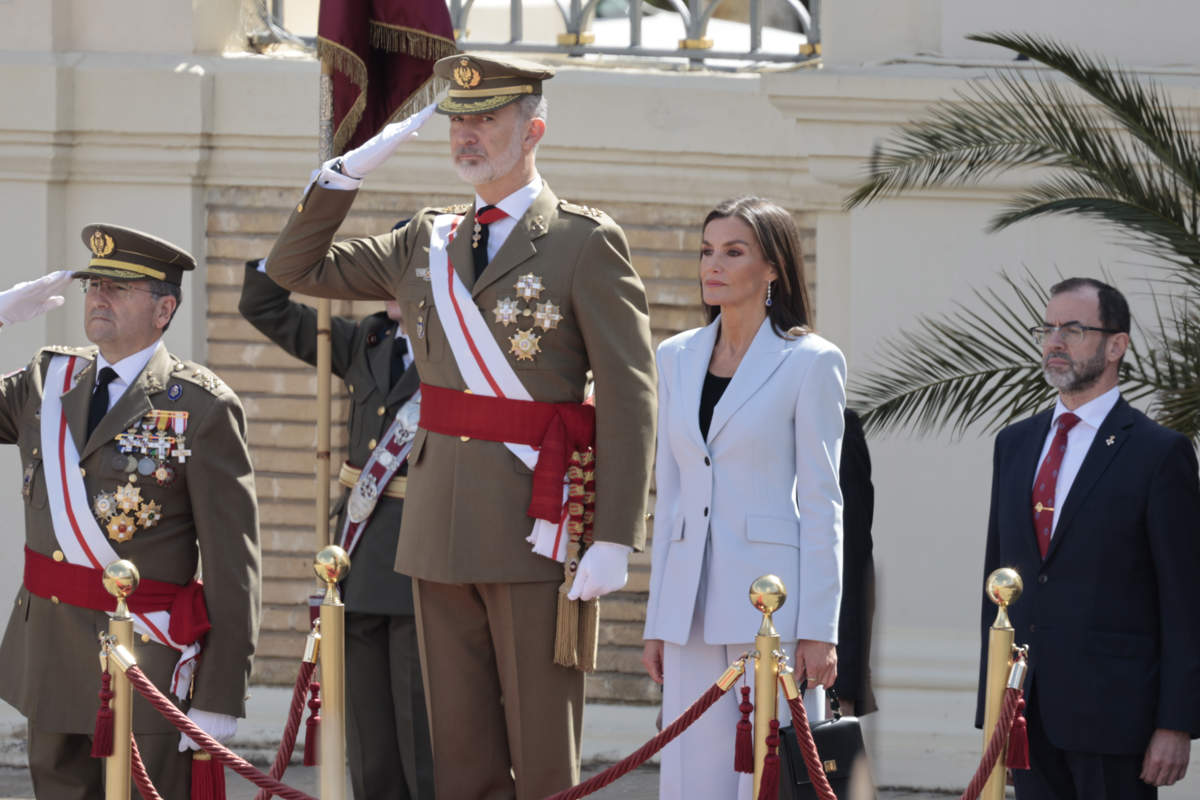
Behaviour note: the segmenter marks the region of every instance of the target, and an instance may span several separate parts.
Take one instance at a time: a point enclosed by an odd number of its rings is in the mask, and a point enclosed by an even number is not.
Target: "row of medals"
[[[141,488],[135,485],[137,475],[153,478],[159,487],[170,486],[176,478],[176,470],[171,461],[182,464],[190,454],[183,433],[186,427],[187,411],[156,411],[146,415],[141,422],[115,437],[119,453],[113,456],[113,466],[129,474],[126,483],[111,492],[102,492],[93,499],[93,511],[98,520],[105,525],[109,538],[118,542],[129,541],[138,529],[151,529],[162,519],[163,506],[150,498],[141,498]]]

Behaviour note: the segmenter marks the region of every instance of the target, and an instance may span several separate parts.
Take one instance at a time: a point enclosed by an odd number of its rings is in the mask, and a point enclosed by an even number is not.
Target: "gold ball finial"
[[[1016,602],[1023,592],[1023,582],[1019,574],[1015,569],[1008,567],[1001,567],[990,573],[986,581],[985,588],[986,594],[994,603],[1002,608],[1006,608]]]
[[[313,569],[318,579],[331,586],[342,580],[350,570],[350,560],[348,554],[340,547],[336,545],[329,545],[318,552],[314,560]]]
[[[139,571],[131,561],[121,559],[107,565],[103,573],[103,584],[106,590],[120,601],[125,599],[136,590],[140,580]]]
[[[769,574],[760,577],[752,583],[749,592],[750,601],[759,611],[765,614],[772,614],[785,604],[787,595],[786,588],[779,576]]]

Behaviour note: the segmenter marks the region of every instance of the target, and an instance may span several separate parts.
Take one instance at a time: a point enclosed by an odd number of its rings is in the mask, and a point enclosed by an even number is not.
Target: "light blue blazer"
[[[659,407],[656,471],[657,497],[645,637],[686,645],[696,604],[703,603],[705,643],[732,644],[752,641],[762,617],[749,603],[748,590],[754,579],[771,572],[783,579],[789,597],[773,619],[783,640],[808,639],[837,643],[842,571],[842,500],[838,478],[845,399],[846,360],[836,346],[815,334],[783,339],[765,319],[714,411],[706,442],[701,436],[698,419],[701,391],[720,324],[719,319],[706,327],[687,331],[662,342],[657,352]],[[706,595],[697,597],[707,544],[710,552]]]

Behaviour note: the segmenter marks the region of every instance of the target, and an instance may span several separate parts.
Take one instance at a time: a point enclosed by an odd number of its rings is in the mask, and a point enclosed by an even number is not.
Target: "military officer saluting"
[[[346,610],[347,742],[352,787],[358,800],[404,800],[433,797],[433,772],[410,578],[392,569],[404,506],[407,467],[405,458],[416,430],[419,380],[397,302],[389,301],[387,309],[356,321],[342,317],[331,319],[331,371],[344,381],[350,396],[348,460],[339,471],[339,479],[346,488],[336,539],[350,555],[353,566],[342,587]],[[239,310],[250,323],[291,355],[316,365],[317,315],[312,307],[296,302],[266,275],[262,260],[247,261]]]
[[[219,740],[232,736],[243,710],[260,614],[260,563],[257,510],[242,407],[234,393],[206,368],[171,355],[160,340],[180,302],[182,273],[195,267],[192,256],[166,241],[116,225],[95,224],[82,231],[93,258],[77,273],[86,288],[84,329],[93,347],[43,347],[26,368],[0,378],[0,442],[17,444],[23,466],[26,537],[24,575],[0,650],[0,695],[29,718],[29,767],[38,797],[71,798],[98,797],[103,793],[102,761],[89,757],[98,701],[97,635],[108,628],[101,570],[117,557],[129,559],[140,569],[142,598],[132,595],[139,665],[163,692],[174,696],[199,726]],[[190,789],[191,744],[139,696],[134,698],[134,731],[151,779],[164,797],[187,797]],[[0,325],[24,321],[63,302],[55,293],[73,277],[60,272],[0,293]],[[204,583],[195,580],[202,562]]]
[[[413,342],[422,395],[420,423],[409,460],[407,496],[395,567],[413,577],[439,796],[542,798],[577,781],[584,676],[556,646],[556,622],[567,597],[589,600],[624,586],[630,550],[642,547],[654,425],[655,389],[646,297],[621,229],[602,212],[560,200],[537,172],[534,153],[547,128],[543,83],[555,73],[541,64],[467,53],[437,61],[434,72],[452,84],[437,110],[449,116],[451,155],[459,178],[475,187],[474,203],[451,209],[424,209],[405,225],[385,235],[332,242],[363,178],[424,122],[433,108],[384,129],[374,140],[323,167],[266,259],[268,273],[284,287],[313,295],[399,301]],[[595,406],[584,404],[588,371],[595,375]]]

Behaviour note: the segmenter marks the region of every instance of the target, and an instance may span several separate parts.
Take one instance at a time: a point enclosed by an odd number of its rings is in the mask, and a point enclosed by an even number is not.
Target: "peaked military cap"
[[[166,241],[139,231],[111,224],[95,223],[83,227],[81,239],[93,254],[87,268],[75,271],[75,277],[97,277],[115,280],[137,280],[156,279],[177,285],[181,284],[183,272],[193,270],[197,264],[190,253]]]
[[[500,58],[473,53],[464,53],[439,59],[434,66],[435,75],[451,82],[448,97],[438,104],[437,111],[450,115],[486,113],[503,107],[527,95],[542,95],[542,81],[551,79],[556,72],[553,68],[534,62],[516,58]]]

